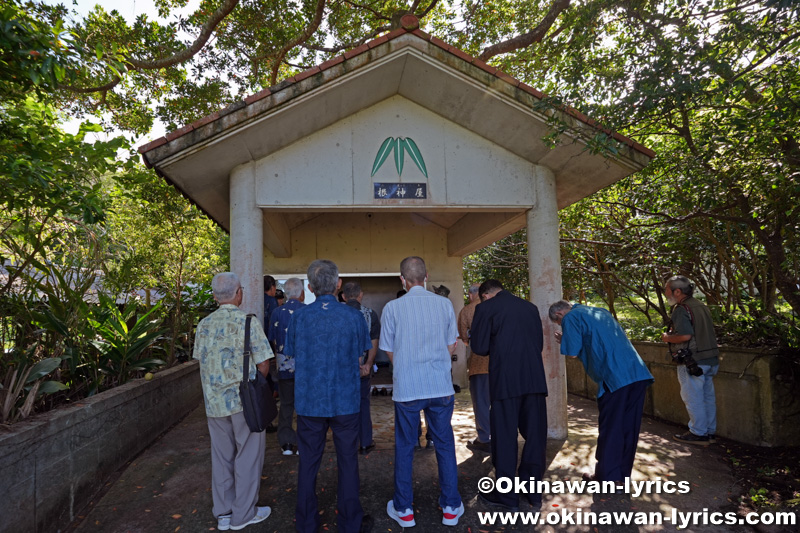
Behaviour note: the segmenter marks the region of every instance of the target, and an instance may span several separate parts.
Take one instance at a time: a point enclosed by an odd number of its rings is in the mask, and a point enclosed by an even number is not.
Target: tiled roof
[[[269,96],[286,90],[302,80],[321,73],[339,64],[403,35],[411,34],[451,54],[497,78],[539,99],[543,98],[544,94],[507,74],[445,42],[420,30],[418,17],[406,14],[401,19],[401,27],[311,68],[282,81],[274,86],[267,88],[227,107],[169,133],[153,141],[139,147],[138,151],[143,155],[152,150],[175,140],[213,122],[217,121],[234,112],[252,105]],[[620,134],[601,127],[598,123],[573,108],[564,108],[565,112],[582,122],[595,128],[601,129],[618,141],[651,158],[655,157],[655,152]],[[148,157],[143,157],[147,166],[151,166]]]

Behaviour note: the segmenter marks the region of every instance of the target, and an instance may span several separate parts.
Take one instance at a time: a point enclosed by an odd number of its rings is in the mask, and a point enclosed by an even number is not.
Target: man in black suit
[[[542,480],[546,462],[547,418],[546,409],[547,386],[542,358],[543,334],[541,319],[536,306],[505,291],[499,281],[490,278],[480,286],[479,292],[482,302],[476,308],[472,325],[470,346],[474,355],[490,355],[489,382],[491,405],[490,418],[492,458],[497,478],[518,476],[523,480]],[[495,492],[478,495],[484,503],[514,511],[519,510],[519,494],[512,492],[504,493]],[[517,475],[517,430],[525,441]],[[536,510],[541,506],[541,494],[528,494],[528,500]]]

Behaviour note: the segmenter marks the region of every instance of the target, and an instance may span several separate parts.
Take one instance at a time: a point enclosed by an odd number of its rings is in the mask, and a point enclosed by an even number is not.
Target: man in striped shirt
[[[428,291],[424,287],[427,276],[425,264],[421,258],[413,256],[402,260],[400,267],[402,285],[408,292],[401,298],[388,302],[383,310],[380,348],[384,350],[393,364],[393,397],[395,408],[395,497],[387,503],[387,513],[402,527],[411,527],[415,525],[412,507],[413,496],[412,473],[414,446],[418,441],[419,412],[424,411],[428,420],[437,458],[441,491],[439,505],[443,511],[443,525],[456,526],[464,508],[457,486],[457,470],[454,438],[451,422],[454,406],[454,392],[451,377],[451,356],[454,352],[458,334],[453,306],[448,299]]]

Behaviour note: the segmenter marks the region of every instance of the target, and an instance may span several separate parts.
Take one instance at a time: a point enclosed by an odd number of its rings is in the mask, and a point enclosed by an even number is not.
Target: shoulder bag
[[[245,332],[245,337],[243,365],[243,378],[240,384],[239,391],[246,423],[252,432],[262,432],[274,420],[278,413],[274,395],[273,385],[269,375],[265,376],[257,369],[255,379],[249,380],[251,346],[250,341],[250,324],[254,315],[250,314],[246,317]]]

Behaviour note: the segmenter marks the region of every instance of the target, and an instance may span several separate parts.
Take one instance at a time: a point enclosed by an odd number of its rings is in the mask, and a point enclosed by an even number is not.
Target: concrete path
[[[104,495],[90,507],[75,530],[80,533],[109,532],[153,533],[214,531],[217,523],[211,512],[210,472],[210,446],[204,411],[202,405],[140,455],[109,486]],[[673,442],[670,435],[682,429],[646,418],[643,422],[634,476],[634,481],[686,481],[692,489],[686,494],[651,493],[637,497],[613,495],[553,494],[544,496],[543,517],[582,510],[596,513],[634,511],[653,513],[664,517],[664,524],[619,526],[577,525],[577,514],[572,515],[573,524],[536,526],[535,531],[679,531],[670,521],[673,508],[682,511],[735,512],[735,497],[740,493],[725,461],[725,441],[705,448]],[[435,452],[426,450],[416,452],[414,468],[416,525],[409,533],[449,531],[473,533],[493,531],[534,531],[533,525],[482,525],[477,514],[492,511],[477,500],[479,478],[493,475],[490,456],[468,450],[465,443],[475,435],[469,393],[465,391],[456,395],[456,409],[453,420],[459,466],[459,487],[467,511],[456,528],[441,526],[441,511],[437,508],[438,488]],[[365,511],[375,517],[375,532],[398,532],[401,528],[385,514],[386,503],[393,496],[393,409],[391,396],[372,396],[376,449],[367,456],[360,456],[361,498]],[[580,473],[593,471],[597,413],[595,401],[569,396],[569,438],[564,442],[549,442],[547,480],[580,480]],[[294,509],[296,501],[297,458],[281,456],[274,432],[267,436],[266,459],[262,477],[260,504],[272,506],[273,514],[265,522],[248,527],[243,531],[289,533],[294,531]],[[330,435],[317,484],[324,531],[335,531],[336,471],[335,455]],[[716,526],[690,525],[680,531],[753,531],[747,526],[732,525]],[[521,503],[521,512],[530,511],[528,503]]]

